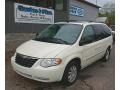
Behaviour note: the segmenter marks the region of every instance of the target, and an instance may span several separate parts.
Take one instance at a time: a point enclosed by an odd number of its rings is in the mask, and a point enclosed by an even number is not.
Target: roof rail
[[[72,21],[75,22],[80,22],[78,23],[89,22],[87,21]]]
[[[74,21],[76,22],[85,23],[94,22],[96,21]]]

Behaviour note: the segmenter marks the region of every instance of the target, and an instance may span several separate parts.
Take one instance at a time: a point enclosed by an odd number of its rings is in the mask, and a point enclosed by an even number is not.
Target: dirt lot
[[[15,52],[15,48],[20,44],[28,39],[32,37],[32,36],[29,37],[25,39],[24,37],[20,35],[16,36],[21,38],[18,40],[11,39],[11,38],[8,34],[6,40],[6,60],[5,65],[6,71],[6,81],[5,79],[6,90],[114,90],[115,85],[114,84],[114,78],[115,60],[114,49],[115,47],[113,45],[113,49],[111,55],[110,61],[106,62],[104,62],[100,61],[96,62],[88,67],[86,69],[82,70],[76,83],[73,85],[69,87],[64,86],[59,83],[44,83],[31,80],[23,77],[19,75],[14,72],[11,66],[10,59],[14,52]],[[20,40],[24,39],[23,41]],[[25,34],[24,36],[26,36]]]

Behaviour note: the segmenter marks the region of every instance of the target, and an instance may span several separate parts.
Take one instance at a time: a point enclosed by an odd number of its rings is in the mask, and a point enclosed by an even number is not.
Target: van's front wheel
[[[73,62],[72,62],[68,64],[66,68],[62,79],[62,83],[69,86],[69,85],[73,85],[71,84],[75,83],[76,80],[78,76],[78,73],[79,69],[78,71],[79,68],[77,63]]]

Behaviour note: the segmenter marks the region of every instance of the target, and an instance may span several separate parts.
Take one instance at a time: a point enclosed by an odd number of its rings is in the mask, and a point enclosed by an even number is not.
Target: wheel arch
[[[73,62],[77,62],[79,66],[79,72],[81,69],[81,59],[78,57],[74,57],[76,58],[73,58],[68,61],[67,62],[67,63],[64,70],[63,75],[61,80],[65,79],[64,78],[65,72],[67,68],[68,65]]]
[[[76,62],[78,64],[79,68],[80,71],[81,69],[81,59],[78,57],[76,57],[72,59],[67,63],[66,68],[67,66],[67,65],[71,63],[72,62]]]
[[[110,44],[107,49],[111,51],[112,47]]]

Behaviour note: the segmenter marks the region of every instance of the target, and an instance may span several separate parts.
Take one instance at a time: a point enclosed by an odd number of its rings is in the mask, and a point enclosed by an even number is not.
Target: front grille
[[[33,58],[28,56],[22,55],[17,53],[16,56],[15,62],[20,65],[26,67],[31,68],[29,67],[33,67],[32,66],[38,59],[37,58]]]

